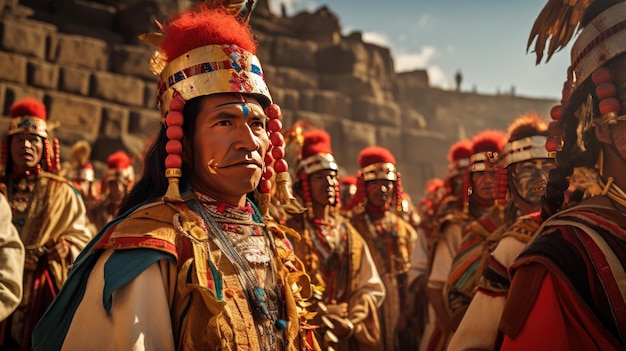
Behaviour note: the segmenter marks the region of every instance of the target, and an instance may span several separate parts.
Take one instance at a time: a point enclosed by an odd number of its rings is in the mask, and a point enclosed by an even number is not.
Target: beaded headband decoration
[[[514,163],[520,162],[532,159],[543,158],[551,158],[545,147],[547,139],[547,136],[533,136],[513,141],[505,145],[501,157],[501,167],[505,168]]]
[[[20,133],[28,133],[37,135],[43,138],[48,138],[47,125],[46,121],[40,117],[36,116],[20,116],[16,117],[12,117],[10,120],[7,135],[8,136]]]

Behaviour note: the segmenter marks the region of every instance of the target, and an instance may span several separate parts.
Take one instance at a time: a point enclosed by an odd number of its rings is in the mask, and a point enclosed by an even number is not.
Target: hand
[[[48,260],[60,261],[64,259],[69,255],[70,251],[71,244],[64,239],[60,239],[59,241],[48,247],[48,252],[47,256]]]
[[[327,315],[327,318],[331,320],[334,325],[334,329],[332,331],[338,338],[342,339],[347,337],[351,335],[354,330],[354,326],[347,318],[343,318],[335,315]]]

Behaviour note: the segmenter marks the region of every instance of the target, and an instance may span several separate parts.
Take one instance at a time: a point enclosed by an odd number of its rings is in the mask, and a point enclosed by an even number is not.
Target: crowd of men
[[[554,34],[556,20],[584,28],[576,41],[561,104],[551,111],[552,121],[531,112],[515,117],[506,132],[488,129],[453,144],[448,151],[448,173],[426,183],[424,197],[414,204],[402,188],[403,178],[393,154],[383,146],[367,146],[356,156],[357,174],[344,174],[333,154],[331,138],[326,130],[303,120],[283,127],[280,108],[273,102],[255,54],[256,46],[240,3],[196,7],[172,16],[157,32],[142,38],[158,48],[151,64],[159,76],[158,99],[163,125],[142,156],[142,174],[136,178],[132,160],[123,150],[110,154],[102,181],[96,181],[88,142],[76,142],[66,162],[48,128],[45,104],[32,98],[15,101],[10,110],[10,123],[0,157],[0,348],[10,350],[385,350],[623,350],[626,346],[626,192],[626,108],[622,108],[625,72],[626,1],[587,2],[579,19],[550,18],[555,2],[540,17],[532,33],[540,43]]]

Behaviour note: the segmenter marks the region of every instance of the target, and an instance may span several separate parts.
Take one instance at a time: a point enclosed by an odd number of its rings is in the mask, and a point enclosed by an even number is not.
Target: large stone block
[[[59,81],[59,66],[55,64],[48,63],[42,60],[29,60],[27,67],[28,83],[33,86],[42,88],[51,89],[57,89]]]
[[[99,135],[112,139],[119,138],[128,132],[130,115],[130,111],[126,108],[120,106],[106,105],[103,109],[103,117],[99,132]]]
[[[426,129],[428,125],[426,118],[420,113],[416,111],[412,108],[408,106],[400,106],[401,112],[401,123],[404,128],[417,129]]]
[[[3,83],[5,90],[5,94],[3,110],[3,114],[8,116],[10,107],[16,101],[27,97],[31,97],[43,102],[44,100],[44,91],[40,89],[26,85],[21,84]],[[48,114],[49,112],[49,106],[48,108]]]
[[[89,70],[73,67],[61,67],[60,74],[59,89],[62,91],[79,95],[88,96],[89,94],[91,75],[91,71]]]
[[[400,108],[394,101],[382,102],[376,101],[375,99],[367,97],[363,97],[359,98],[353,99],[351,117],[358,120],[358,121],[371,123],[377,125],[382,125],[399,127],[401,122],[401,113]]]
[[[141,79],[134,77],[115,74],[104,72],[96,72],[92,75],[91,94],[93,96],[105,100],[132,106],[144,106],[144,95],[145,83]]]
[[[154,48],[151,48],[146,45],[141,46],[123,45],[113,45],[111,52],[111,68],[112,72],[127,76],[137,76],[149,80],[155,80],[156,76],[150,71],[148,67]]]
[[[351,99],[340,92],[332,91],[310,90],[301,92],[301,97],[300,104],[302,109],[319,113],[333,116],[338,119],[345,118],[350,118],[351,110]]]
[[[324,74],[319,76],[319,88],[321,89],[341,92],[353,98],[363,97],[364,96],[373,98],[378,101],[386,101],[386,95],[387,95],[376,81],[363,77],[358,77],[351,74]]]
[[[447,152],[449,143],[445,136],[441,133],[430,131],[408,129],[404,129],[401,136],[402,144],[402,148],[404,152],[404,160],[411,162],[418,162],[437,163],[441,162],[446,163]]]
[[[60,124],[59,128],[76,131],[83,131],[87,140],[95,140],[100,127],[102,116],[103,102],[89,98],[85,98],[63,93],[56,93],[52,92],[48,94],[45,102],[48,108],[48,119],[56,121]]]
[[[8,18],[4,18],[0,23],[0,47],[5,51],[17,53],[41,59],[45,59],[46,55],[47,39],[50,34],[56,31],[56,27],[52,25],[41,22],[23,19],[18,21]]]
[[[300,104],[300,91],[293,89],[287,89],[275,87],[270,89],[272,96],[273,101],[281,107],[282,109],[295,110],[301,109]]]
[[[24,56],[10,53],[0,52],[0,80],[10,82],[18,83],[22,84],[26,84],[27,80],[27,67],[28,59]]]
[[[276,86],[289,89],[303,90],[310,89],[318,89],[318,76],[316,72],[286,67],[275,67],[275,71],[272,74],[271,81],[268,76],[267,81],[271,89],[272,86]]]
[[[398,159],[402,159],[405,157],[404,155],[407,150],[403,150],[403,145],[402,138],[403,130],[395,127],[379,126],[376,130],[376,145],[378,145],[386,148]]]
[[[49,61],[55,62],[61,65],[75,66],[99,70],[107,70],[109,59],[109,49],[106,41],[75,35],[71,35],[56,33],[51,36],[51,44],[50,51],[48,55]]]
[[[144,102],[143,107],[150,109],[157,109],[157,101],[158,95],[156,79],[151,81],[144,81]]]
[[[314,71],[317,70],[315,55],[318,48],[317,43],[310,41],[293,39],[288,37],[277,37],[273,46],[272,63],[274,66],[281,67],[289,67]]]
[[[368,53],[365,46],[362,42],[342,40],[338,45],[320,47],[317,52],[316,56],[318,71],[322,74],[346,74],[367,77],[369,67],[367,67],[368,57]]]
[[[161,127],[160,121],[161,117],[160,112],[154,109],[150,110],[146,109],[132,109],[130,113],[129,128],[128,130],[130,134],[147,139],[153,136]]]
[[[340,120],[341,138],[333,139],[333,150],[340,164],[343,165],[350,174],[354,174],[358,168],[358,155],[366,146],[376,145],[377,137],[377,126],[372,124],[349,120]]]

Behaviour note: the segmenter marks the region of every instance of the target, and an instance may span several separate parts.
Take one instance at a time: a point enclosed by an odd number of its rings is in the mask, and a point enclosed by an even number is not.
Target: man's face
[[[517,163],[512,165],[511,176],[514,185],[518,196],[524,199],[529,203],[535,205],[539,205],[541,201],[541,196],[544,194],[546,185],[548,178],[549,171],[555,167],[555,162],[551,159],[534,159]]]
[[[322,170],[309,175],[309,181],[310,189],[313,206],[320,206],[324,207],[328,205],[332,206],[336,206],[336,185],[338,184],[337,173],[333,170]]]
[[[186,152],[187,157],[193,155],[191,183],[195,190],[202,192],[216,199],[234,205],[240,204],[247,193],[253,191],[258,185],[262,175],[263,159],[269,147],[269,139],[265,128],[267,119],[260,104],[253,98],[235,94],[220,94],[203,97],[202,106],[196,121],[194,134],[193,149]]]
[[[12,160],[16,167],[23,170],[35,167],[42,159],[44,147],[44,139],[37,135],[29,133],[21,133],[11,136],[10,149]]]
[[[127,191],[126,186],[122,182],[115,180],[108,182],[109,200],[111,205],[118,207],[121,205],[122,201],[126,195]]]
[[[473,191],[472,196],[476,196],[482,200],[487,201],[494,199],[495,190],[494,171],[482,171],[478,172],[474,172],[471,174],[472,186]]]
[[[393,181],[382,179],[384,180],[375,180],[369,181],[365,183],[367,199],[369,204],[375,207],[382,208],[388,204],[392,196],[393,190],[395,185]]]

